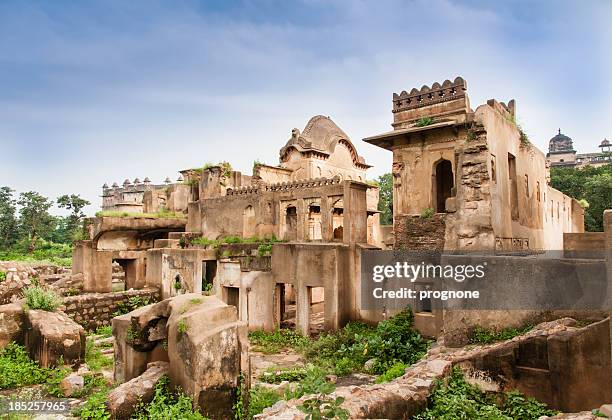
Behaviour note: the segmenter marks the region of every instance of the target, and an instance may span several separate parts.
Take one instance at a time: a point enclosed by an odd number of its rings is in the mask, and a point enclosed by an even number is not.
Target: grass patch
[[[273,406],[277,402],[284,398],[273,390],[267,388],[260,385],[256,386],[251,388],[249,392],[249,404],[248,411],[246,418],[250,420],[256,415],[262,413],[264,409]]]
[[[43,383],[49,376],[49,370],[40,367],[37,362],[31,360],[24,347],[10,341],[4,349],[0,350],[0,389],[9,389],[36,384]]]
[[[113,313],[113,317],[120,316],[131,312],[136,309],[150,304],[151,302],[148,297],[133,296],[125,301],[117,303],[117,310]]]
[[[254,331],[249,333],[249,339],[254,351],[258,351],[267,354],[276,353],[285,348],[290,348],[298,350],[310,343],[310,339],[303,336],[297,332],[287,329],[279,329],[272,333],[261,331]]]
[[[91,371],[98,371],[106,367],[112,366],[113,360],[110,358],[103,355],[100,349],[95,346],[93,340],[87,340],[86,347],[85,361]]]
[[[110,412],[108,410],[106,404],[109,391],[108,389],[104,389],[91,395],[81,407],[73,412],[75,415],[83,419],[102,420],[106,420],[111,418]]]
[[[290,368],[270,368],[261,375],[259,379],[263,382],[273,384],[278,384],[284,381],[297,382],[303,380],[307,375],[307,368],[301,367],[292,367]]]
[[[183,334],[187,332],[188,330],[188,326],[185,320],[183,319],[181,319],[177,324],[177,330],[179,334]]]
[[[431,208],[426,208],[421,212],[420,217],[423,219],[428,219],[432,217],[435,213],[435,211]]]
[[[396,378],[403,376],[407,367],[409,367],[405,363],[401,362],[397,362],[381,375],[376,379],[376,383],[381,383],[388,382]]]
[[[162,376],[156,385],[154,397],[152,401],[148,404],[141,403],[132,417],[132,419],[143,420],[168,420],[172,419],[191,420],[206,420],[199,412],[193,410],[193,402],[189,397],[179,392],[174,394],[170,389],[170,384],[167,376]]]
[[[112,327],[113,326],[110,325],[106,326],[101,326],[96,329],[94,333],[96,335],[105,338],[111,337],[113,335],[112,332]]]
[[[440,420],[473,419],[483,418],[497,420],[506,420],[519,419],[524,420],[537,419],[541,416],[553,416],[557,412],[547,409],[545,405],[532,398],[527,398],[518,391],[514,391],[500,395],[490,394],[485,393],[475,386],[467,383],[459,368],[455,368],[451,376],[446,383],[438,381],[435,389],[430,398],[430,405],[428,409],[414,417],[417,420]]]
[[[7,274],[6,272],[2,271],[0,271],[0,282],[2,282],[6,280]]]
[[[40,310],[52,312],[56,311],[61,306],[62,302],[61,298],[56,294],[50,290],[46,290],[39,286],[32,286],[25,290],[24,293],[25,300],[24,309],[29,310]]]
[[[434,123],[434,122],[433,118],[429,117],[423,117],[416,121],[415,125],[417,126],[415,127],[423,127],[428,126]]]
[[[524,334],[533,329],[533,325],[527,325],[520,328],[508,328],[500,330],[484,328],[480,326],[476,326],[470,339],[470,344],[490,344],[495,342],[508,340]]]

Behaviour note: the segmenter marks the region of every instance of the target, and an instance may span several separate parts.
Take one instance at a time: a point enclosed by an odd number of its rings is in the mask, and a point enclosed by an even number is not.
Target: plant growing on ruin
[[[75,410],[74,414],[83,419],[102,420],[107,420],[111,418],[111,416],[106,404],[109,390],[108,389],[104,389],[91,395],[79,409]]]
[[[112,366],[114,360],[110,358],[103,355],[101,350],[95,346],[94,342],[90,339],[91,340],[87,340],[86,346],[85,361],[91,371],[98,371],[105,367]]]
[[[484,328],[480,326],[475,326],[470,339],[470,344],[488,344],[499,341],[503,341],[511,339],[517,336],[522,335],[533,329],[533,325],[529,324],[519,328],[507,328],[500,330]]]
[[[54,312],[62,303],[61,298],[52,291],[46,290],[40,286],[32,286],[24,291],[25,302],[24,309],[29,310],[40,310]]]
[[[112,326],[110,325],[105,325],[107,326],[102,326],[98,327],[95,331],[95,335],[97,335],[104,338],[107,338],[112,336]]]
[[[156,385],[153,400],[148,404],[140,403],[132,418],[138,420],[165,420],[169,419],[192,420],[206,420],[199,412],[193,410],[193,402],[189,397],[180,392],[173,392],[170,388],[170,382],[167,376],[163,375]]]
[[[423,127],[428,126],[434,123],[434,122],[433,118],[429,117],[423,117],[416,121],[415,126],[418,127]]]
[[[113,313],[113,317],[121,316],[143,306],[149,305],[151,302],[150,298],[146,297],[137,296],[133,296],[128,299],[117,304],[117,310]]]
[[[276,353],[284,348],[291,348],[298,349],[308,344],[310,340],[295,331],[287,329],[278,329],[272,333],[261,331],[254,331],[249,333],[249,339],[254,351],[262,352],[267,354]]]
[[[394,364],[381,375],[376,379],[376,383],[381,383],[388,382],[394,379],[404,375],[407,367],[409,367],[405,363],[401,362],[397,362]]]
[[[435,213],[435,211],[431,208],[426,208],[421,212],[420,217],[424,219],[428,219],[432,217]]]
[[[37,362],[31,360],[24,347],[10,341],[4,349],[0,350],[0,389],[7,389],[41,383],[48,379],[49,374],[48,370],[40,367]]]
[[[181,335],[187,332],[188,330],[188,325],[184,319],[181,319],[177,324],[177,332]]]
[[[2,282],[6,280],[7,274],[6,272],[2,271],[0,271],[0,282]]]
[[[346,400],[342,397],[331,398],[325,395],[319,395],[313,398],[305,400],[302,404],[297,407],[298,409],[306,414],[305,419],[308,420],[331,419],[348,420],[349,416],[349,412],[341,407],[341,404]]]
[[[236,419],[241,420],[251,420],[255,415],[260,414],[264,411],[264,409],[272,406],[283,398],[278,393],[271,389],[259,385],[252,387],[249,391],[249,396],[248,411],[245,415],[244,411],[235,410],[236,414],[237,414]]]
[[[273,245],[272,243],[265,243],[259,245],[257,250],[259,258],[260,257],[262,257],[271,255],[272,251]]]

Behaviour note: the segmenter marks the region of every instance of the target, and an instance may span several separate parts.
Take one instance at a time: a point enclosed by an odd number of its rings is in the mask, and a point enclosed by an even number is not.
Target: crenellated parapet
[[[256,194],[267,192],[289,191],[299,189],[310,189],[320,187],[340,184],[343,180],[339,175],[332,178],[317,178],[300,180],[270,184],[261,184],[257,186],[248,186],[232,189],[227,189],[226,194],[228,196],[232,196]]]
[[[414,88],[409,92],[403,91],[399,94],[393,93],[393,113],[419,108],[450,101],[466,97],[467,83],[462,77],[456,77],[453,82],[446,80],[441,84],[436,82],[430,87],[425,85],[418,89]]]

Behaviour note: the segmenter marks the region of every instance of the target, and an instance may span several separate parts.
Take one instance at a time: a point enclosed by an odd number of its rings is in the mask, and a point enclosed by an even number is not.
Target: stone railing
[[[316,178],[271,184],[260,184],[258,187],[250,186],[241,187],[233,189],[228,189],[225,195],[230,196],[252,194],[257,194],[262,192],[285,191],[300,189],[314,188],[339,184],[343,181],[339,175],[332,178]]]

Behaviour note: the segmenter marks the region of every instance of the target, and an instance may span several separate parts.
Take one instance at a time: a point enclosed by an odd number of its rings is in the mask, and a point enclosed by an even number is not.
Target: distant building
[[[605,165],[612,162],[610,155],[611,147],[610,141],[604,139],[599,146],[601,152],[578,154],[573,147],[573,142],[571,138],[561,133],[560,128],[558,134],[551,138],[549,145],[549,150],[546,156],[552,167],[582,167],[589,165],[596,167]]]
[[[114,182],[110,188],[106,183],[102,188],[103,192],[102,197],[103,198],[102,207],[102,211],[115,211],[135,213],[142,213],[144,206],[144,196],[146,191],[165,190],[173,183],[167,177],[163,184],[159,185],[152,184],[147,176],[142,183],[137,177],[132,183],[127,178],[121,186]]]

